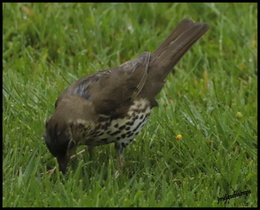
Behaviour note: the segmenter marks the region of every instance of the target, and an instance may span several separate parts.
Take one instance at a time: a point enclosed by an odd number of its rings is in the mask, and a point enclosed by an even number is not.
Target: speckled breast
[[[129,109],[126,116],[122,118],[113,119],[113,120],[109,119],[102,121],[91,138],[94,144],[95,145],[99,145],[106,144],[114,142],[118,142],[126,146],[129,144],[140,131],[146,122],[150,114],[151,110],[150,103],[145,99],[141,99],[134,101],[134,103]]]

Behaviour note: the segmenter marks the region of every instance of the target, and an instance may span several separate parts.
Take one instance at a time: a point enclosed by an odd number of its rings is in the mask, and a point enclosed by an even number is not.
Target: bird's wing
[[[78,95],[82,97],[87,100],[92,102],[94,106],[97,113],[105,115],[119,116],[128,108],[131,103],[138,95],[141,91],[145,83],[147,78],[150,56],[150,52],[145,52],[139,56],[135,59],[127,62],[117,67],[107,70],[100,71],[92,75],[83,78],[77,81],[65,90],[57,100],[55,105],[57,108],[58,102],[64,97],[70,95]]]

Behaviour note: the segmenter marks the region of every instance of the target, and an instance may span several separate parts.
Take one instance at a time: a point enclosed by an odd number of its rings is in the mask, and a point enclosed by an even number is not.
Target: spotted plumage
[[[122,160],[123,151],[132,142],[134,138],[141,130],[147,121],[153,107],[158,106],[155,97],[162,88],[166,77],[175,65],[187,51],[209,28],[208,24],[196,23],[184,18],[177,26],[169,36],[153,53],[145,52],[136,58],[121,65],[107,70],[103,70],[78,80],[64,90],[55,103],[55,112],[46,122],[46,126],[45,142],[50,152],[57,158],[61,172],[65,172],[70,155],[73,153],[78,145],[86,145],[90,148],[97,146],[111,143],[115,143],[115,148],[120,160]]]

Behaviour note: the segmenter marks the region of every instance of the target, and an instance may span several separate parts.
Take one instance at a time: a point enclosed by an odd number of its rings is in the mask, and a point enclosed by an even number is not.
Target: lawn
[[[257,207],[257,38],[257,3],[155,3],[151,4],[135,3],[3,3],[3,157],[2,167],[3,183],[3,207],[85,207],[89,206],[102,207],[199,207]],[[58,164],[48,151],[43,139],[45,120],[53,113],[55,100],[64,89],[75,80],[99,70],[116,66],[139,55],[145,51],[153,51],[169,34],[176,24],[185,18],[210,24],[211,28],[177,64],[175,73],[168,76],[166,84],[158,97],[159,107],[154,109],[149,121],[136,139],[135,143],[127,148],[125,155],[125,167],[123,173],[116,177],[116,157],[113,144],[96,147],[94,158],[90,159],[87,153],[71,162],[69,172],[63,176],[59,171],[51,175],[45,173]],[[180,134],[183,138],[175,139]]]

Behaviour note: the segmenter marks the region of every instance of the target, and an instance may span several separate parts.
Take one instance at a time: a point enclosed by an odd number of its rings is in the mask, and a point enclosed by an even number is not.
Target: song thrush
[[[145,124],[153,107],[158,106],[155,97],[162,88],[166,77],[180,59],[195,42],[209,29],[209,25],[202,23],[195,23],[188,19],[184,19],[177,26],[163,43],[153,53],[147,52],[142,54],[135,59],[122,64],[120,66],[98,72],[78,80],[66,89],[58,98],[55,104],[55,112],[46,122],[45,142],[50,152],[57,158],[60,170],[65,173],[68,161],[70,156],[75,150],[78,145],[86,145],[91,148],[95,146],[111,143],[115,143],[115,148],[120,160],[122,159],[123,151],[132,141]]]

